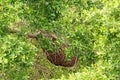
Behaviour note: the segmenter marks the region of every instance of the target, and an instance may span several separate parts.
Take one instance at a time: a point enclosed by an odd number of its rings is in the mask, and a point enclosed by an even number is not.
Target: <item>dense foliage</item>
[[[58,79],[59,80],[115,80],[119,80],[120,78],[120,40],[120,0],[1,0],[0,3],[0,80],[41,80],[45,80],[49,79],[54,80]],[[46,57],[42,51],[42,47],[49,49],[56,50],[61,43],[69,44],[69,47],[64,49],[66,57],[66,59],[70,59],[71,56],[78,54],[79,58],[78,62],[75,66],[71,68],[67,67],[56,66],[50,63],[46,58]],[[56,35],[58,38],[56,42],[54,43],[48,38],[43,37],[39,36],[38,40],[32,39],[28,39],[25,35],[29,32],[33,33],[39,30],[39,29],[43,29],[47,31],[51,34]]]

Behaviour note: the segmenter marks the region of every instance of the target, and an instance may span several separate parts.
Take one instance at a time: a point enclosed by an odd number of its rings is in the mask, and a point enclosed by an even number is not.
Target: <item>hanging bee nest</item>
[[[57,50],[56,51],[48,50],[44,48],[42,48],[43,52],[45,53],[48,60],[53,64],[57,66],[70,67],[74,66],[77,62],[78,60],[78,55],[75,55],[73,58],[72,56],[70,60],[65,60],[65,54],[63,50],[62,49],[62,48],[67,47],[69,46],[65,44],[60,45],[62,46],[58,46],[61,47]],[[57,40],[57,37],[52,35],[46,31],[42,29],[40,30],[39,30],[33,34],[29,33],[27,35],[28,38],[33,38],[38,39],[37,35],[41,33],[44,37],[46,37],[50,38],[53,42]]]

